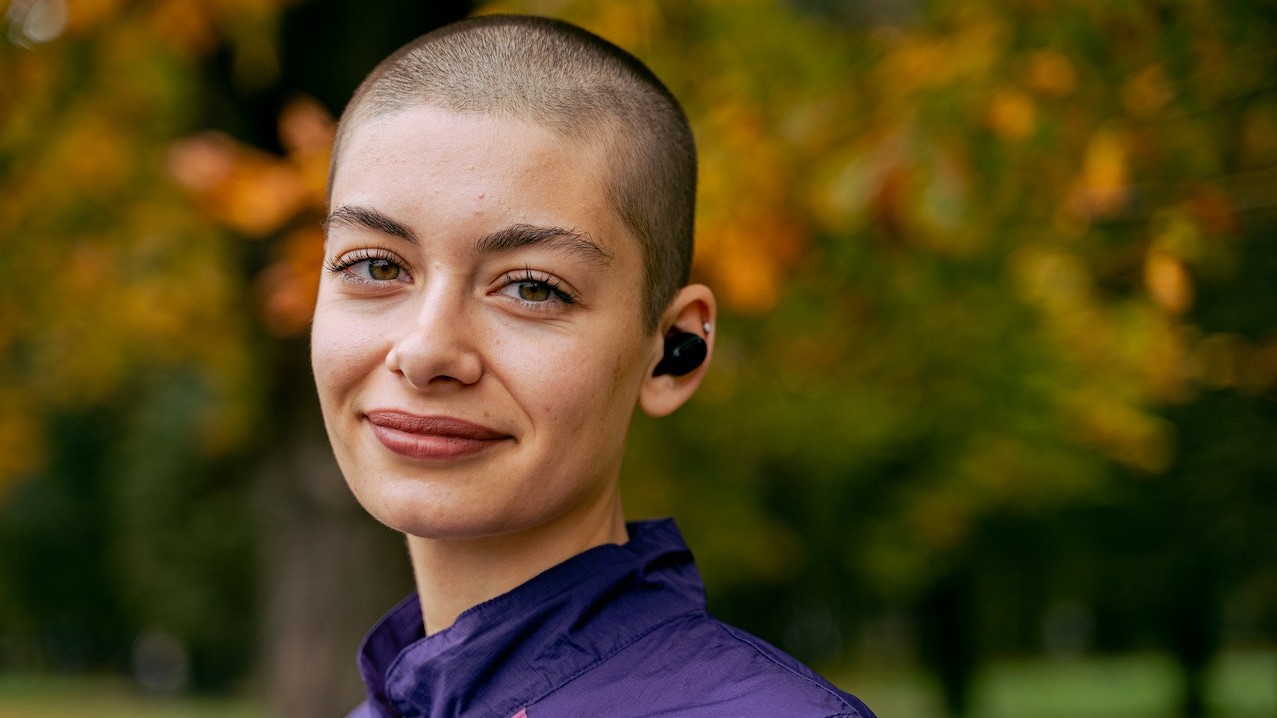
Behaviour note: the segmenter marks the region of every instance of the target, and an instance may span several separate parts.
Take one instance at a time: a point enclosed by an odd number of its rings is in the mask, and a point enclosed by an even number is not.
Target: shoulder
[[[702,612],[666,622],[527,708],[527,717],[587,715],[582,706],[614,705],[624,712],[609,715],[632,717],[652,715],[710,718],[747,715],[804,718],[873,718],[872,712],[854,696],[842,691],[786,653],[749,633],[725,624]]]
[[[372,707],[366,699],[353,709],[347,714],[346,718],[379,718],[378,714]]]

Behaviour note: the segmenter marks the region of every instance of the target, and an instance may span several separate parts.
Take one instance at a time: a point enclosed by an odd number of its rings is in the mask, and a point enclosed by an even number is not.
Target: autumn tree
[[[311,85],[344,99],[371,65],[396,44],[465,12],[463,3],[372,15],[352,3],[315,3],[291,8],[271,0],[64,3],[51,0],[11,4],[0,59],[6,75],[0,143],[0,214],[6,221],[4,268],[15,275],[0,292],[0,565],[0,627],[7,639],[4,660],[18,668],[126,667],[140,659],[170,675],[162,688],[223,687],[261,666],[268,695],[281,715],[317,715],[356,701],[360,692],[352,657],[363,629],[407,586],[407,570],[394,537],[367,518],[349,497],[327,449],[310,385],[304,340],[322,251],[320,230],[334,110],[298,93]],[[381,44],[366,45],[359,31],[369,29]]]
[[[0,198],[6,279],[0,286],[0,527],[4,631],[37,660],[92,665],[124,652],[142,629],[180,638],[197,654],[196,679],[214,682],[239,673],[253,621],[251,540],[243,522],[224,520],[246,512],[248,476],[234,470],[234,453],[260,424],[250,300],[233,240],[205,220],[169,181],[169,143],[197,123],[199,58],[226,31],[250,43],[269,31],[258,22],[271,7],[246,2],[184,8],[172,3],[11,3],[0,59],[6,79],[0,91]],[[220,626],[243,624],[249,631],[226,632]]]
[[[632,504],[684,516],[715,588],[778,638],[803,636],[814,615],[834,633],[854,627],[856,607],[913,602],[934,626],[931,655],[955,714],[963,711],[977,641],[982,565],[1001,553],[1028,573],[1052,569],[1024,549],[1035,541],[993,543],[985,526],[1011,521],[1023,531],[1049,531],[1055,514],[1119,500],[1126,522],[1111,546],[1065,541],[1096,581],[1111,570],[1153,579],[1164,602],[1146,594],[1131,597],[1142,607],[1167,606],[1159,639],[1178,653],[1186,673],[1185,714],[1201,713],[1201,673],[1214,648],[1220,596],[1255,581],[1273,544],[1261,522],[1238,519],[1272,510],[1272,402],[1277,393],[1277,318],[1271,281],[1274,167],[1274,18],[1266,3],[1233,3],[1225,10],[1192,3],[866,3],[610,4],[529,1],[500,7],[564,14],[648,58],[690,109],[704,161],[696,272],[717,289],[724,306],[716,365],[697,402],[663,426],[641,424],[629,467]],[[1130,573],[1155,556],[1165,572]],[[1190,512],[1203,531],[1175,530]],[[843,645],[835,636],[811,644],[833,650]]]
[[[678,515],[705,569],[714,609],[813,660],[842,660],[857,649],[866,619],[903,608],[918,614],[925,659],[943,677],[948,706],[961,714],[975,660],[987,649],[1028,644],[989,627],[1009,615],[1038,618],[1053,598],[1079,600],[1132,625],[1106,639],[1120,649],[1150,638],[1177,651],[1185,672],[1184,714],[1203,713],[1202,671],[1221,642],[1221,604],[1273,605],[1274,401],[1277,396],[1277,306],[1273,187],[1277,185],[1277,30],[1270,5],[1258,0],[1211,7],[1197,2],[739,2],[513,0],[480,7],[565,16],[645,59],[689,109],[703,165],[695,269],[722,301],[715,365],[695,402],[662,422],[636,421],[624,478],[631,513]],[[282,5],[264,0],[194,2],[70,3],[59,34],[54,1],[11,4],[8,43],[0,42],[0,188],[5,250],[0,270],[0,572],[0,619],[4,626],[49,626],[70,615],[68,634],[120,649],[147,625],[196,645],[197,665],[232,665],[247,649],[219,627],[258,620],[245,558],[262,546],[266,675],[285,714],[323,713],[355,688],[326,676],[353,676],[344,644],[368,622],[402,566],[374,560],[387,537],[366,524],[342,487],[318,426],[304,353],[317,267],[331,120],[371,64],[409,38],[466,10],[464,4],[374,14],[347,0]],[[105,608],[126,626],[94,636],[94,612]],[[246,531],[250,500],[264,507],[261,534]],[[350,586],[370,587],[351,603],[339,600]]]

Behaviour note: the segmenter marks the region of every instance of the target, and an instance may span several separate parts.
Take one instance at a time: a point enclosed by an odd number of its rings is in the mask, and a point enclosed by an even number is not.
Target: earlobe
[[[715,298],[707,286],[697,284],[684,287],[676,296],[666,313],[660,327],[661,354],[644,381],[640,391],[639,402],[645,413],[655,417],[665,416],[676,410],[694,394],[706,372],[712,356],[714,340],[712,329],[716,314]]]

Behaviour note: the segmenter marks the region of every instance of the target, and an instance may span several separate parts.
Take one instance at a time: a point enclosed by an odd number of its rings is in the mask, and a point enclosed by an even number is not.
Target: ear
[[[711,290],[703,284],[692,284],[681,289],[663,316],[652,342],[653,351],[639,395],[639,403],[645,413],[656,418],[672,413],[690,398],[699,386],[713,357],[715,341],[716,302]],[[702,337],[706,343],[706,358],[696,369],[682,376],[666,374],[653,376],[653,372],[663,355],[665,336],[675,332],[687,332]]]

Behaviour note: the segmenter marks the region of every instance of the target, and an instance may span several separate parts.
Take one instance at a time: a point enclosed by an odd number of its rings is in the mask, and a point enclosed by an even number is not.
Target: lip
[[[432,460],[466,458],[495,447],[514,437],[494,429],[457,418],[445,416],[424,416],[397,410],[372,410],[364,414],[375,436],[391,452],[414,459]]]

